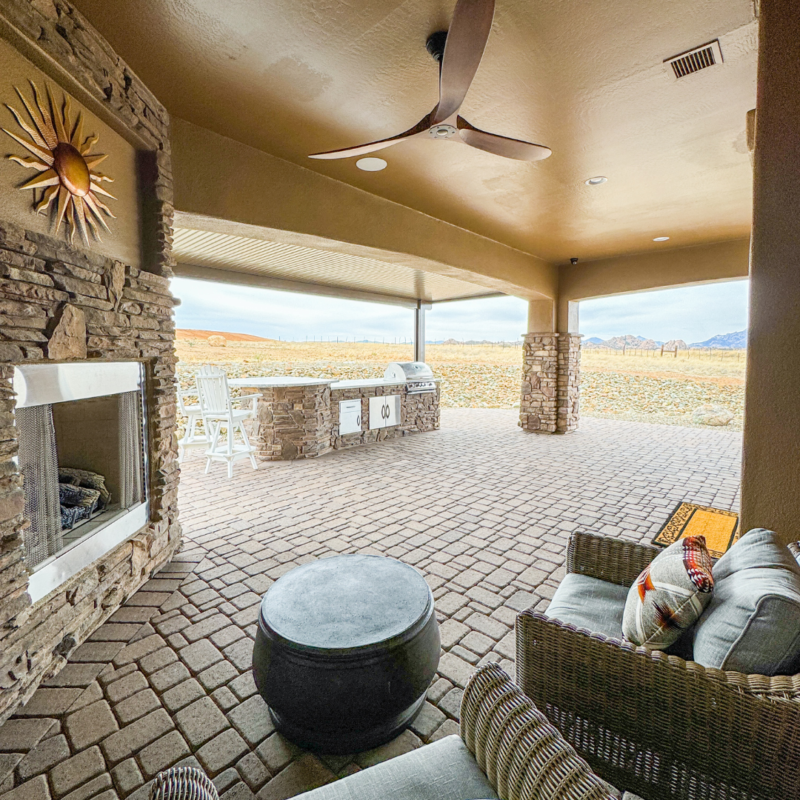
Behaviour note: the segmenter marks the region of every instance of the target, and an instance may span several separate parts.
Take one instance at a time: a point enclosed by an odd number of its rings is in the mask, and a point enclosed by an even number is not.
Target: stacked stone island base
[[[229,381],[229,386],[259,393],[255,429],[251,431],[258,461],[292,460],[318,457],[331,451],[399,438],[414,433],[439,430],[439,383],[434,391],[407,395],[404,383],[396,383],[385,379],[346,381],[310,378],[276,377],[272,378],[239,378]],[[380,427],[370,427],[370,400],[379,397],[399,397],[400,415],[395,424],[387,424]],[[345,433],[341,432],[340,405],[342,401],[360,401],[359,429]]]
[[[528,333],[523,338],[523,361],[519,427],[526,431],[538,433],[567,433],[577,429],[579,417],[580,335],[551,333]]]

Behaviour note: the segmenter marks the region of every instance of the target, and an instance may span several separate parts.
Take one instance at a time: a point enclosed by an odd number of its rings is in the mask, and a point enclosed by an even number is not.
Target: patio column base
[[[525,431],[537,433],[567,433],[577,429],[579,420],[580,335],[549,332],[531,332],[523,336],[523,368],[521,392],[519,426]]]

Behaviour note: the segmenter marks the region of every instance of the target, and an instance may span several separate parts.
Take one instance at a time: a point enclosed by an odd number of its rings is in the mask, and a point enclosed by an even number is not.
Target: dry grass
[[[699,404],[712,403],[728,406],[736,416],[730,428],[740,428],[743,408],[745,356],[740,351],[728,351],[679,353],[678,357],[651,355],[623,355],[590,349],[582,352],[582,414],[690,426],[692,412]],[[230,342],[224,347],[211,347],[206,340],[179,339],[177,343],[181,384],[188,387],[199,364],[218,364],[225,367],[231,377],[286,375],[306,375],[345,378],[381,377],[388,362],[412,360],[412,346],[374,343],[266,342]],[[446,407],[513,407],[519,404],[521,348],[508,346],[426,345],[426,359],[437,377],[442,379],[442,405]]]

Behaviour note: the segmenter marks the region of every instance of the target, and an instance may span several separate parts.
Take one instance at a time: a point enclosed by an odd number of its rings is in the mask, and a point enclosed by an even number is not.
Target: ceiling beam
[[[325,296],[367,302],[388,304],[413,309],[417,307],[417,299],[322,284],[274,278],[266,275],[192,265],[178,262],[174,268],[175,276],[225,284],[254,287],[289,292]]]
[[[558,268],[535,256],[276,157],[175,117],[170,121],[175,189],[176,224],[186,228],[215,231],[328,250],[397,263],[419,270],[444,275],[483,287],[488,292],[510,294],[528,299],[554,298],[557,287]]]

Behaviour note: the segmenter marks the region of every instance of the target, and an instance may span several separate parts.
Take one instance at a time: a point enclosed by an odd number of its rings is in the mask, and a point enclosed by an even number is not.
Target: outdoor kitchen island
[[[413,433],[438,430],[440,384],[426,365],[418,362],[390,364],[382,378],[337,381],[333,379],[306,377],[258,377],[230,379],[229,386],[259,392],[253,444],[259,461],[291,460],[318,457],[331,451],[398,438]]]

